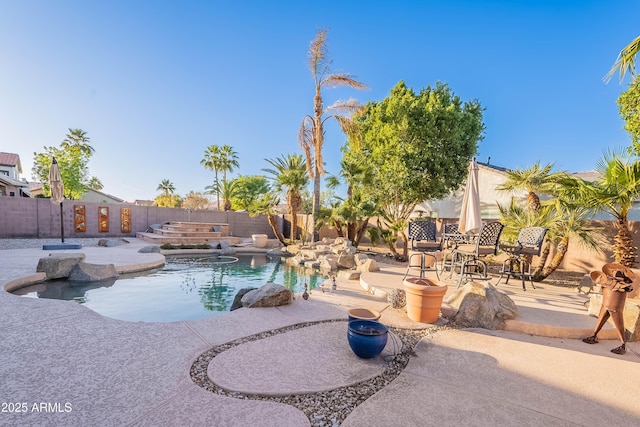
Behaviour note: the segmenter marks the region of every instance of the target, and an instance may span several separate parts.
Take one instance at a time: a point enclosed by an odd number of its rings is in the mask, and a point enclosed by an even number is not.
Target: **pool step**
[[[173,221],[164,224],[159,228],[152,230],[152,232],[137,232],[137,237],[148,242],[162,245],[166,243],[175,245],[188,244],[194,245],[199,244],[208,244],[214,242],[225,240],[233,244],[239,243],[240,239],[229,235],[229,228],[228,224],[220,223],[213,223],[179,222]]]

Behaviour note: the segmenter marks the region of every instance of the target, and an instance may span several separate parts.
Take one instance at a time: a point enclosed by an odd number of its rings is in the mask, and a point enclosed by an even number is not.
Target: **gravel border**
[[[349,386],[341,387],[329,391],[314,393],[295,394],[284,396],[275,396],[259,395],[228,391],[218,386],[209,379],[207,372],[210,361],[220,353],[245,343],[270,337],[297,329],[330,322],[347,322],[343,319],[330,320],[302,323],[260,333],[245,337],[214,347],[200,355],[191,366],[190,375],[195,384],[211,392],[219,395],[241,399],[269,401],[291,405],[302,411],[308,418],[312,426],[339,426],[354,409],[374,394],[382,389],[392,381],[403,371],[411,357],[415,355],[414,348],[423,337],[448,328],[441,326],[434,326],[421,329],[408,329],[392,327],[388,327],[389,331],[399,340],[402,345],[401,350],[386,360],[386,365],[382,373],[370,379]]]

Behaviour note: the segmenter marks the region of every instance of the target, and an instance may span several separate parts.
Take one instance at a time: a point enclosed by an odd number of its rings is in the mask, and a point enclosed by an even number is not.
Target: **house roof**
[[[29,184],[25,182],[13,179],[7,176],[1,175],[0,176],[0,182],[5,183],[3,184],[13,186],[15,187],[28,188]]]
[[[19,155],[14,153],[0,152],[0,165],[11,166],[17,166],[19,174],[23,172],[22,171]]]

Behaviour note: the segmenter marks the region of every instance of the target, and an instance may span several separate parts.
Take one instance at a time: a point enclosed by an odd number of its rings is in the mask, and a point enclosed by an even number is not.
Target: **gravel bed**
[[[217,355],[229,349],[248,342],[266,338],[279,334],[321,323],[334,322],[346,320],[331,320],[319,322],[310,322],[294,325],[241,338],[213,348],[199,356],[193,364],[190,371],[191,377],[195,384],[215,394],[242,399],[270,401],[291,405],[301,410],[308,418],[312,426],[339,426],[356,407],[387,385],[397,377],[407,365],[410,358],[415,355],[414,348],[421,338],[447,327],[434,326],[422,329],[405,329],[389,327],[389,331],[395,335],[402,342],[396,343],[396,348],[402,347],[395,355],[385,360],[386,366],[381,374],[368,380],[349,386],[337,388],[330,391],[282,396],[275,396],[255,395],[228,391],[211,382],[207,375],[208,364]]]

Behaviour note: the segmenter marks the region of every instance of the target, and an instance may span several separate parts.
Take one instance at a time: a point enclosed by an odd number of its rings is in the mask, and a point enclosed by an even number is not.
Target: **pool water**
[[[317,272],[287,264],[278,257],[271,258],[261,254],[235,257],[216,257],[212,256],[190,257],[172,256],[167,258],[164,268],[143,274],[122,276],[116,280],[88,283],[53,281],[27,287],[13,293],[27,297],[60,299],[75,301],[107,317],[129,321],[168,322],[202,318],[228,312],[238,290],[248,287],[258,288],[268,282],[280,284],[297,293],[303,292],[305,281],[311,290],[321,285],[327,277]]]

